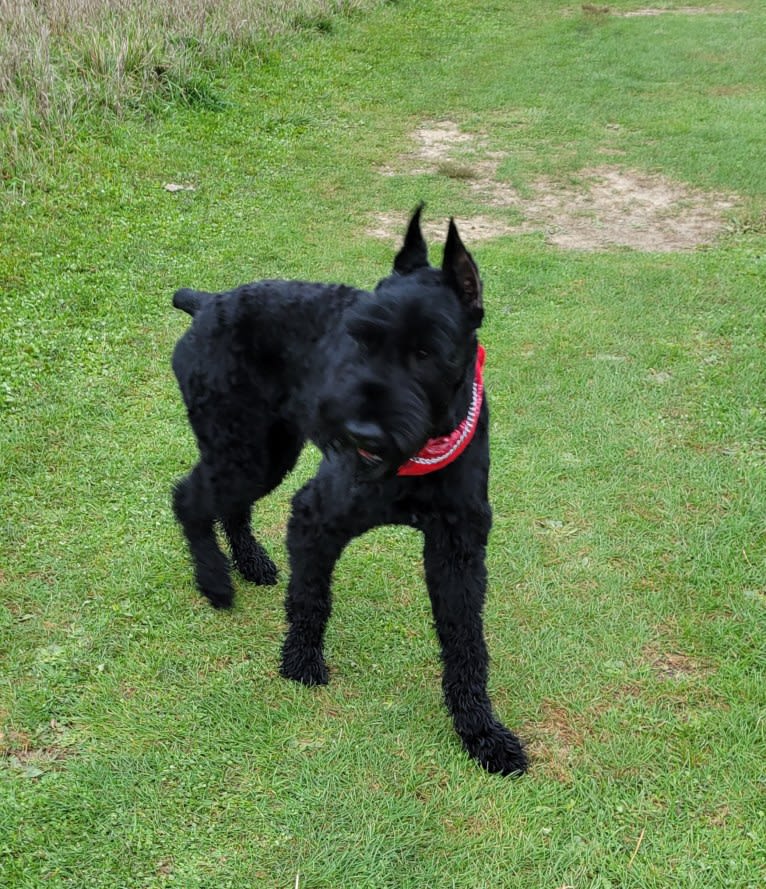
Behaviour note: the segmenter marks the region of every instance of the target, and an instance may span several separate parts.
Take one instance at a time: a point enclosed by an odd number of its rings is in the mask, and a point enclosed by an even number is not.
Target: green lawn
[[[28,182],[7,181],[0,216],[0,886],[82,889],[277,889],[610,889],[763,889],[766,877],[766,163],[763,134],[766,11],[758,0],[704,4],[709,14],[620,15],[643,4],[617,1],[604,13],[553,0],[534,3],[402,0],[266,41],[255,56],[207,73],[215,107],[169,107],[158,117],[106,121],[59,144]],[[485,280],[487,389],[493,412],[492,531],[486,628],[492,658],[491,690],[498,713],[530,746],[532,770],[520,781],[487,775],[463,754],[440,698],[439,663],[415,532],[384,528],[353,543],[338,565],[328,643],[331,685],[316,691],[278,677],[284,585],[264,590],[240,582],[234,612],[215,613],[196,594],[185,548],[169,508],[169,489],[196,454],[169,367],[170,351],[189,320],[169,306],[175,287],[226,288],[260,276],[302,277],[371,286],[390,269],[395,243],[368,234],[379,212],[401,222],[422,197],[429,223],[455,215]],[[617,246],[569,250],[553,245],[556,225],[523,228],[523,215],[543,186],[587,189],[594,173],[609,168],[730,200],[721,233],[692,251],[649,252]],[[258,509],[260,535],[284,570],[284,532],[291,494],[317,463],[309,449],[284,487]],[[417,128],[440,121],[455,122],[464,140],[434,163],[418,157]],[[509,226],[505,235],[472,240],[469,222],[479,217]],[[495,200],[501,185],[522,196],[518,207]],[[682,228],[687,214],[676,208],[669,227]]]

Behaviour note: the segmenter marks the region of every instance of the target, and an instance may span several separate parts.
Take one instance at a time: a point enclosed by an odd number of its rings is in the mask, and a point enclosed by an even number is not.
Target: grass
[[[110,127],[113,121],[157,112],[173,103],[216,109],[222,105],[222,80],[227,65],[246,59],[256,60],[278,35],[298,29],[330,33],[338,16],[351,14],[373,5],[367,0],[284,0],[278,3],[261,0],[177,0],[159,5],[148,0],[58,0],[42,4],[27,0],[0,0],[0,178],[18,191],[37,178],[61,145],[83,128]]]
[[[760,3],[744,0],[730,14],[620,18],[627,2],[596,16],[559,2],[519,5],[405,1],[273,38],[266,53],[211,72],[225,101],[218,106],[169,106],[159,118],[130,116],[71,134],[0,210],[0,586],[0,884],[10,887],[301,887],[305,889],[444,887],[760,889],[766,880],[766,814],[763,757],[766,698],[764,282],[766,172],[757,110],[766,90],[759,35],[766,23]],[[453,168],[413,177],[377,173],[411,149],[409,135],[423,120],[451,119],[507,154],[499,174],[521,190],[542,174],[566,180],[609,150],[610,161],[740,197],[729,231],[714,246],[684,254],[557,251],[536,234],[471,244],[486,284],[487,387],[493,410],[491,589],[486,615],[496,710],[530,743],[533,771],[520,782],[489,777],[462,754],[440,700],[438,659],[414,532],[386,528],[355,542],[339,564],[328,648],[333,683],[319,691],[297,688],[277,677],[283,591],[240,587],[236,610],[218,615],[199,601],[168,505],[169,486],[194,460],[194,449],[168,367],[169,350],[187,322],[168,307],[176,286],[225,287],[259,276],[298,276],[370,286],[389,268],[393,247],[363,234],[378,209],[405,215],[423,197],[430,219],[489,212]],[[261,537],[284,567],[283,535],[290,495],[317,463],[308,450],[288,483],[258,510]],[[166,192],[168,182],[194,186],[194,191]]]

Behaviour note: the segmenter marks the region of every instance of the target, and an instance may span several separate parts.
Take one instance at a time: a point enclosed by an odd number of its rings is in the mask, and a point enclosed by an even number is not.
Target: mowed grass
[[[766,553],[765,256],[766,169],[758,110],[766,97],[761,45],[766,15],[756,0],[711,6],[713,14],[619,17],[639,4],[616,3],[609,15],[558,2],[507,5],[427,0],[392,4],[311,34],[284,35],[220,75],[221,108],[171,108],[159,119],[111,124],[61,145],[39,188],[9,195],[0,222],[0,583],[2,587],[0,697],[0,884],[10,887],[201,887],[606,889],[610,887],[762,887],[766,881]],[[389,269],[394,247],[365,234],[375,211],[406,215],[424,197],[429,220],[491,213],[462,178],[437,173],[385,176],[378,171],[412,150],[411,132],[423,121],[450,119],[507,155],[497,174],[522,191],[542,175],[566,178],[602,162],[658,173],[689,185],[736,195],[727,230],[713,246],[682,254],[564,251],[546,245],[542,233],[469,243],[485,277],[487,385],[493,413],[492,531],[486,628],[492,658],[491,690],[499,715],[527,740],[534,763],[528,777],[511,781],[487,775],[463,754],[440,700],[438,657],[415,532],[384,528],[353,543],[339,564],[327,647],[333,681],[324,690],[301,689],[277,676],[284,586],[262,590],[240,582],[234,612],[217,614],[199,600],[168,501],[171,482],[191,466],[196,452],[168,366],[172,346],[188,321],[169,307],[177,286],[218,289],[261,276],[303,277],[370,286]],[[310,448],[285,486],[257,509],[260,535],[284,570],[284,532],[290,496],[318,461]],[[171,194],[168,182],[194,187]]]

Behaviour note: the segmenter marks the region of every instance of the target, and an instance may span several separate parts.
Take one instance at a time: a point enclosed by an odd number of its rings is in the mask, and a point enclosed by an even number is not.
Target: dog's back
[[[270,418],[279,416],[302,425],[306,422],[306,409],[299,396],[305,389],[307,380],[319,382],[328,374],[328,366],[344,348],[345,328],[340,318],[351,304],[372,299],[371,294],[344,286],[280,280],[265,280],[241,286],[232,291],[216,293],[181,288],[173,296],[173,306],[192,316],[192,323],[176,344],[172,358],[172,366],[198,438],[212,436],[214,427],[224,424],[232,412],[252,416],[256,409],[262,413],[260,426]],[[321,349],[311,347],[325,340]]]

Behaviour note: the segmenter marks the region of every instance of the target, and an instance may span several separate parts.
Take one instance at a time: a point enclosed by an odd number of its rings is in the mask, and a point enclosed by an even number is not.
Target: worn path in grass
[[[213,82],[225,108],[178,110],[159,122],[133,122],[63,147],[45,188],[4,206],[0,229],[0,473],[0,644],[0,884],[10,887],[292,887],[307,889],[710,887],[757,888],[766,882],[765,661],[766,621],[764,321],[766,174],[761,120],[766,84],[760,40],[766,17],[754,0],[649,15],[635,3],[610,4],[610,12],[563,3],[509,4],[406,1],[265,47],[260,59]],[[283,590],[242,586],[234,613],[216,614],[196,598],[186,557],[168,508],[169,483],[189,466],[195,453],[168,369],[168,355],[186,320],[168,306],[177,285],[222,288],[260,276],[299,276],[369,286],[389,268],[396,226],[422,197],[436,234],[456,214],[484,273],[487,305],[488,390],[493,408],[493,529],[487,621],[494,697],[501,716],[529,741],[533,770],[520,782],[487,776],[462,754],[440,701],[438,659],[414,534],[389,528],[354,543],[337,568],[337,602],[328,638],[333,683],[323,690],[300,689],[277,678]],[[317,461],[308,451],[293,477],[258,513],[261,533],[281,565],[288,496]]]

